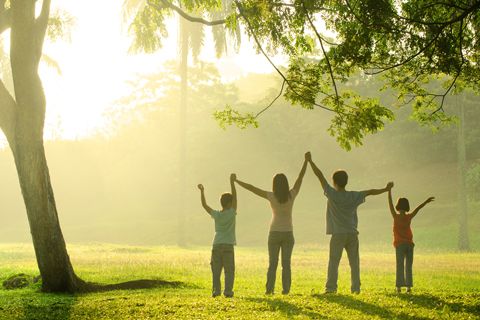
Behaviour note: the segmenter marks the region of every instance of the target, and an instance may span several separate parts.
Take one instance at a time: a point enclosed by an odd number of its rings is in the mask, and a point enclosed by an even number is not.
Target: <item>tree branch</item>
[[[205,25],[212,26],[224,24],[226,23],[226,20],[224,19],[209,21],[199,17],[194,17],[182,10],[181,8],[166,0],[158,0],[167,8],[169,8],[175,11],[182,17],[187,20],[191,22],[204,24]],[[147,4],[152,7],[158,10],[164,9],[164,7],[162,7],[154,3],[153,3],[149,0],[147,0]]]
[[[273,62],[268,55],[267,55],[255,34],[249,20],[243,12],[243,9],[240,3],[239,4],[237,0],[233,0],[238,9],[241,17],[243,17],[252,36],[258,48],[275,70],[282,78],[287,85],[289,86],[293,93],[297,95],[298,96],[302,96],[297,92],[296,92],[294,88],[290,83],[290,82],[286,77]],[[313,105],[329,111],[335,112],[335,111],[329,108],[314,102]]]
[[[457,16],[450,20],[441,22],[442,21],[433,21],[431,22],[413,19],[406,17],[401,16],[397,14],[396,15],[398,18],[404,20],[408,22],[411,22],[429,26],[430,25],[440,25],[444,26],[453,24],[462,20],[466,17],[471,13],[479,9],[480,9],[480,1],[477,1],[474,3],[469,7],[464,10],[463,13]]]
[[[38,29],[40,33],[40,35],[45,34],[48,24],[50,9],[51,0],[43,0],[42,5],[41,13],[40,14],[36,21],[36,26]],[[43,40],[43,36],[41,39]]]
[[[256,119],[257,118],[264,112],[272,106],[276,101],[283,93],[284,87],[286,82],[287,81],[283,80],[281,88],[279,94],[273,99],[269,105],[257,113],[254,118]]]
[[[6,30],[11,27],[12,20],[12,16],[11,9],[6,9],[8,10],[3,10],[0,15],[0,34],[4,32]]]
[[[15,130],[15,122],[16,103],[14,99],[10,93],[6,88],[3,82],[4,81],[0,81],[0,126],[11,146],[10,142],[13,141],[14,134]]]
[[[339,96],[336,83],[334,76],[333,70],[329,59],[326,51],[323,44],[323,39],[314,25],[305,7],[305,5],[303,1],[302,2],[302,6],[310,25],[316,34],[321,46],[322,51],[329,69],[329,75],[330,75],[335,92],[335,96],[337,104],[337,107],[339,104]]]
[[[368,75],[374,75],[382,73],[391,69],[393,69],[405,64],[409,62],[414,59],[421,54],[435,42],[438,38],[443,30],[447,25],[443,25],[440,29],[436,35],[435,35],[431,41],[430,41],[422,48],[419,51],[400,62],[381,69],[376,71],[368,72],[364,72]]]
[[[41,12],[39,16],[35,22],[36,31],[38,39],[35,47],[37,63],[40,61],[42,54],[43,49],[43,45],[48,24],[49,18],[51,0],[43,0]]]

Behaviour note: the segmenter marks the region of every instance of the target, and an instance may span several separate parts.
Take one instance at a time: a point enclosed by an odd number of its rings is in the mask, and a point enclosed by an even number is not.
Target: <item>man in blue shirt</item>
[[[322,172],[314,163],[311,158],[311,154],[308,152],[308,159],[313,171],[318,178],[322,186],[324,193],[327,198],[326,223],[326,233],[332,235],[330,241],[328,272],[325,293],[337,293],[338,268],[343,250],[346,250],[351,270],[351,292],[356,294],[360,293],[360,264],[359,257],[358,224],[357,207],[365,201],[365,197],[371,195],[378,195],[388,191],[394,184],[388,183],[386,187],[382,189],[373,189],[362,191],[347,191],[345,188],[348,182],[348,175],[346,171],[342,170],[338,170],[332,175],[333,187],[329,185]]]
[[[212,250],[211,259],[212,281],[212,296],[215,297],[221,295],[221,283],[220,278],[222,270],[224,268],[225,282],[225,286],[224,293],[225,297],[233,297],[233,288],[235,272],[234,253],[234,245],[236,245],[236,240],[235,229],[237,201],[236,191],[234,182],[236,178],[235,174],[231,174],[230,179],[231,193],[223,193],[220,199],[222,207],[221,211],[214,210],[207,205],[205,198],[203,185],[199,183],[198,187],[201,192],[201,202],[203,207],[207,212],[215,221],[215,233]]]

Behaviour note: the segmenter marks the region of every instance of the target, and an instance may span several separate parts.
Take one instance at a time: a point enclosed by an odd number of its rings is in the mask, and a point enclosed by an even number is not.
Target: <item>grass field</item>
[[[10,290],[0,289],[0,319],[225,319],[310,319],[480,319],[480,253],[456,253],[416,252],[414,266],[414,292],[410,294],[394,294],[394,258],[393,249],[387,253],[362,250],[361,256],[362,294],[353,296],[349,292],[349,270],[345,255],[340,268],[339,294],[333,295],[322,295],[326,275],[327,251],[321,248],[296,246],[292,262],[293,280],[291,295],[285,296],[279,294],[268,296],[263,295],[267,261],[267,254],[264,248],[236,248],[235,298],[210,298],[210,291],[209,248],[143,247],[94,244],[90,245],[70,245],[69,250],[72,261],[78,274],[86,281],[111,284],[141,279],[175,281],[181,282],[179,286],[160,285],[156,287],[131,290],[116,290],[72,295],[40,293],[38,284],[33,284],[26,288]],[[34,276],[38,274],[32,247],[28,245],[0,245],[0,281],[21,272]],[[277,291],[282,285],[277,281]],[[279,281],[281,273],[277,271]]]

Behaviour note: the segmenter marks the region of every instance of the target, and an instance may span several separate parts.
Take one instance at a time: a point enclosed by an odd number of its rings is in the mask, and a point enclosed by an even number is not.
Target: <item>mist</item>
[[[213,117],[213,111],[222,109],[228,104],[257,113],[278,93],[280,82],[273,74],[250,74],[230,83],[221,82],[221,73],[212,64],[189,69],[190,77],[186,127],[186,167],[180,168],[180,122],[178,80],[168,71],[139,76],[130,83],[130,91],[109,108],[106,115],[110,122],[107,134],[99,133],[80,140],[51,140],[46,143],[47,158],[63,233],[68,243],[104,242],[137,245],[175,245],[182,236],[186,246],[205,246],[210,244],[214,233],[214,223],[201,206],[197,183],[204,183],[208,205],[220,209],[219,195],[229,191],[229,174],[236,173],[238,178],[266,190],[272,190],[272,176],[281,172],[287,174],[291,188],[300,170],[305,152],[311,151],[315,162],[329,178],[335,169],[344,168],[349,174],[348,190],[383,188],[388,181],[395,181],[394,197],[407,197],[413,207],[431,195],[436,197],[436,202],[421,212],[414,222],[415,238],[423,248],[452,250],[457,247],[458,213],[457,126],[446,127],[435,133],[409,119],[410,107],[395,110],[397,120],[387,124],[385,130],[365,138],[364,145],[345,152],[327,132],[332,114],[320,109],[308,110],[291,106],[281,99],[259,118],[260,128],[239,129],[233,126],[222,130]],[[0,153],[0,165],[2,192],[0,196],[0,242],[31,242],[28,222],[11,151],[6,147]],[[309,168],[294,207],[294,228],[296,243],[307,246],[328,246],[328,239],[325,233],[325,214],[326,200],[318,180]],[[265,246],[272,212],[268,202],[238,187],[237,241],[239,246]],[[392,241],[392,225],[386,195],[369,198],[359,209],[359,229],[362,245],[389,249]],[[480,141],[476,135],[475,121],[480,115],[474,107],[469,110],[467,129],[467,161],[470,167],[480,156]],[[469,204],[470,243],[473,250],[480,250],[479,225],[479,203],[471,197]],[[459,101],[455,96],[447,100],[446,111],[454,110]],[[182,212],[180,201],[183,188],[185,225],[179,229]],[[185,170],[185,188],[180,187],[181,170]],[[388,102],[389,94],[376,95]],[[365,81],[366,88],[374,84]]]

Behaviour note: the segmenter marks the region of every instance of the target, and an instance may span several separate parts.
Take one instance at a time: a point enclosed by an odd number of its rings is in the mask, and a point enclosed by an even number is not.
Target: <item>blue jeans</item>
[[[279,254],[281,248],[282,276],[282,280],[283,294],[288,294],[291,286],[291,258],[295,240],[292,231],[285,232],[271,231],[268,238],[269,264],[267,275],[266,290],[266,294],[273,294],[276,280],[276,272],[278,264]]]
[[[413,275],[412,271],[413,261],[414,245],[407,243],[400,243],[396,248],[396,287],[413,287]]]
[[[334,234],[331,236],[330,245],[328,271],[326,286],[326,291],[331,292],[337,292],[338,270],[339,265],[342,255],[343,249],[346,249],[351,271],[351,292],[360,292],[360,272],[359,249],[358,235],[354,233],[347,233],[345,234]]]
[[[233,290],[235,271],[234,250],[234,246],[230,244],[217,244],[213,245],[211,259],[212,281],[212,295],[216,296],[220,295],[221,291],[221,280],[220,280],[222,269],[224,269],[225,283],[224,295],[228,297],[233,297]]]

